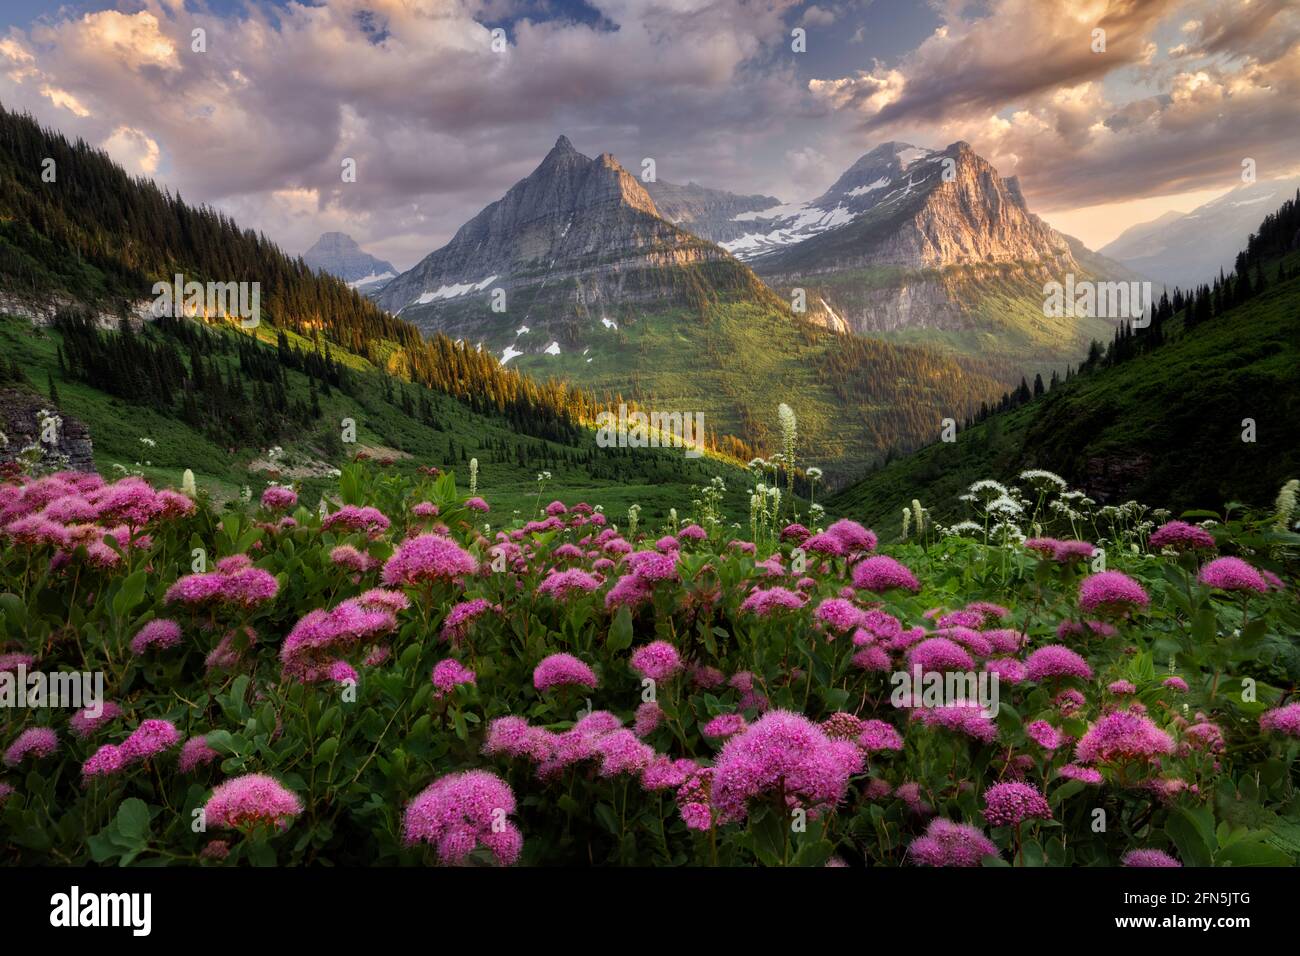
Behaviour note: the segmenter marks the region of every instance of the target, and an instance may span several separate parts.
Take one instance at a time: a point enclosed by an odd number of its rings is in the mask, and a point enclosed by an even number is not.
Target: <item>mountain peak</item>
[[[576,150],[571,142],[566,135],[561,134],[557,139],[555,143],[552,151],[567,152],[576,152]]]
[[[303,254],[303,261],[316,271],[331,274],[351,284],[368,284],[396,275],[396,269],[392,264],[366,253],[351,236],[343,232],[331,231],[322,234],[315,244]]]

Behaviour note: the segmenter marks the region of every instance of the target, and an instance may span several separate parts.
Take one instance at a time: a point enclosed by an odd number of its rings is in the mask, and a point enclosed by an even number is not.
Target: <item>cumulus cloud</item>
[[[1246,155],[1277,176],[1293,170],[1300,156],[1300,11],[1285,0],[1218,0],[1189,3],[1176,0],[992,0],[983,16],[967,16],[965,4],[950,4],[937,31],[895,65],[879,64],[850,76],[809,82],[810,92],[837,110],[855,115],[862,129],[880,136],[919,126],[937,143],[965,139],[1007,173],[1018,173],[1032,205],[1047,211],[1232,184]],[[1105,30],[1105,53],[1094,52],[1091,41],[1095,28]],[[1171,47],[1161,60],[1157,35]]]
[[[111,144],[115,155],[141,169],[150,163],[189,198],[252,212],[251,225],[263,228],[293,249],[306,249],[318,231],[297,201],[285,223],[269,220],[285,206],[272,194],[291,189],[313,197],[320,222],[350,222],[359,239],[408,235],[410,244],[392,254],[408,264],[450,236],[459,224],[533,168],[561,131],[591,153],[609,150],[631,162],[654,155],[663,176],[740,169],[755,140],[781,128],[793,107],[807,99],[788,63],[771,62],[801,8],[797,0],[591,0],[599,19],[589,24],[531,14],[550,6],[499,0],[339,0],[274,8],[252,2],[237,16],[217,16],[192,0],[141,0],[135,13],[108,10],[47,20],[0,42],[0,98],[89,141]],[[510,23],[506,48],[495,49],[489,23],[524,14]],[[343,182],[343,160],[356,160],[357,182]],[[193,50],[191,29],[206,30],[204,52]]]
[[[533,169],[561,131],[586,153],[612,152],[632,168],[653,156],[660,178],[800,199],[819,193],[856,157],[887,137],[938,145],[965,138],[1007,172],[1018,172],[1032,204],[1048,210],[1205,185],[1238,169],[1241,154],[1256,158],[1263,174],[1295,156],[1300,85],[1300,14],[1285,0],[936,0],[940,26],[909,54],[871,61],[872,37],[853,27],[865,4],[835,0],[587,0],[594,16],[574,18],[549,0],[317,0],[279,4],[247,0],[236,13],[214,14],[202,0],[93,0],[89,13],[57,13],[0,38],[0,101],[104,148],[133,172],[156,176],[191,200],[213,203],[299,252],[327,228],[350,232],[370,250],[406,267],[449,238],[458,226]],[[844,62],[860,57],[860,68],[820,74],[819,45],[799,57],[789,50],[789,30],[800,24],[843,31]],[[1106,52],[1093,53],[1092,30],[1106,30]],[[505,23],[508,43],[494,46],[492,26]],[[343,161],[355,161],[357,182],[343,182]],[[204,51],[195,51],[191,30],[205,30]]]

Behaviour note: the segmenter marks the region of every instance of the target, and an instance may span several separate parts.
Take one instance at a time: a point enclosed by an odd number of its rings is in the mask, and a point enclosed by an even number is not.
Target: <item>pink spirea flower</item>
[[[554,735],[542,728],[530,726],[525,718],[514,716],[497,718],[490,722],[483,748],[484,753],[491,756],[502,755],[518,758],[524,758],[539,762],[546,760],[554,750]]]
[[[1088,612],[1114,612],[1147,607],[1150,600],[1144,589],[1130,577],[1118,571],[1105,571],[1085,577],[1079,584],[1079,606]]]
[[[980,614],[981,618],[980,626],[990,623],[996,620],[1002,620],[1010,616],[1011,611],[1007,608],[997,604],[985,601],[977,601],[967,604],[966,611]]]
[[[1281,734],[1287,736],[1300,738],[1300,701],[1295,701],[1284,706],[1267,711],[1259,717],[1260,732]]]
[[[1120,696],[1135,694],[1137,690],[1136,686],[1131,682],[1126,680],[1118,680],[1109,684],[1107,687],[1108,692]]]
[[[17,672],[19,668],[30,670],[35,662],[35,658],[31,655],[22,653],[0,654],[0,673]]]
[[[882,647],[871,645],[862,648],[854,653],[851,662],[855,667],[871,672],[883,672],[891,669],[892,663],[888,653]]]
[[[1234,557],[1220,557],[1206,564],[1199,572],[1198,579],[1207,586],[1227,591],[1245,591],[1264,593],[1268,590],[1268,584],[1258,571],[1242,559]]]
[[[807,552],[829,558],[843,557],[846,552],[844,544],[838,537],[823,532],[812,535],[802,542],[801,548]]]
[[[742,602],[739,609],[740,613],[753,613],[761,617],[766,617],[779,610],[796,610],[802,607],[805,600],[804,596],[782,587],[766,589],[756,589]]]
[[[1068,688],[1054,697],[1054,703],[1062,715],[1069,716],[1084,706],[1086,699],[1082,693],[1072,688]]]
[[[1186,681],[1180,677],[1174,676],[1166,677],[1162,682],[1162,686],[1170,689],[1178,693],[1185,693],[1188,689],[1188,685]]]
[[[937,727],[965,735],[983,743],[990,743],[997,738],[998,728],[993,719],[983,713],[983,709],[977,703],[969,702],[965,704],[955,704],[947,706],[917,708],[911,711],[912,718],[927,726]]]
[[[1066,764],[1059,769],[1059,776],[1066,779],[1077,780],[1086,784],[1099,785],[1104,782],[1104,778],[1100,771],[1093,768],[1080,766],[1076,764]]]
[[[625,606],[631,608],[650,600],[653,595],[653,584],[634,573],[622,576],[605,595],[605,606],[609,610]]]
[[[1025,730],[1027,736],[1045,750],[1052,751],[1058,748],[1064,741],[1064,736],[1047,721],[1039,720],[1026,725]]]
[[[744,731],[749,726],[742,714],[733,713],[719,715],[706,722],[702,728],[702,732],[705,737],[724,740]]]
[[[200,735],[189,738],[182,747],[178,763],[178,770],[182,773],[190,773],[219,759],[219,753],[208,744],[205,736]]]
[[[916,592],[920,590],[920,584],[910,570],[893,558],[881,554],[864,559],[853,567],[852,581],[855,588],[880,593],[896,588]]]
[[[1087,731],[1076,746],[1075,757],[1083,763],[1122,763],[1135,760],[1147,761],[1160,755],[1173,753],[1175,747],[1173,739],[1145,716],[1125,711],[1117,711],[1100,717]]]
[[[665,641],[656,641],[638,648],[631,656],[630,663],[633,670],[648,678],[657,681],[666,681],[680,673],[684,666],[679,654],[675,647]]]
[[[877,545],[877,536],[871,531],[865,528],[860,524],[848,519],[841,519],[830,525],[826,530],[826,534],[840,541],[846,553],[873,551]]]
[[[830,598],[821,602],[814,612],[814,618],[828,627],[833,633],[847,631],[857,627],[862,623],[863,611],[849,601],[841,598]]]
[[[935,637],[920,642],[909,651],[908,656],[912,665],[927,671],[969,670],[974,666],[971,656],[959,645],[945,638]]]
[[[1215,545],[1214,537],[1205,529],[1177,520],[1173,520],[1163,525],[1152,534],[1149,540],[1150,548],[1161,549],[1167,547],[1180,551],[1195,549],[1213,549]]]
[[[646,701],[639,705],[635,714],[633,730],[636,736],[644,738],[661,726],[665,718],[665,713],[656,701]]]
[[[677,552],[639,551],[626,555],[625,562],[634,574],[645,582],[675,581],[679,577]]]
[[[544,658],[535,668],[533,677],[536,690],[542,692],[556,686],[583,686],[594,689],[597,685],[597,679],[593,670],[586,664],[572,655],[565,653],[557,653]]]
[[[441,633],[443,638],[456,642],[463,638],[474,620],[489,612],[500,612],[500,608],[481,598],[455,604],[448,612],[443,622]]]
[[[287,510],[295,506],[298,502],[298,495],[291,488],[273,485],[265,489],[261,497],[261,505],[268,510],[275,511]]]
[[[745,819],[750,799],[782,791],[791,805],[811,808],[834,806],[843,798],[850,777],[862,770],[862,753],[853,743],[829,739],[822,730],[802,715],[776,709],[763,716],[743,733],[728,739],[715,761],[711,804],[724,821]]]
[[[244,568],[232,574],[224,575],[220,590],[221,599],[230,604],[247,609],[269,601],[275,597],[279,588],[277,579],[267,571],[257,568]]]
[[[208,825],[221,828],[242,829],[269,826],[285,829],[304,809],[301,799],[274,778],[264,774],[246,774],[229,780],[216,787],[205,806],[205,818]]]
[[[459,685],[472,685],[476,683],[476,673],[471,669],[466,667],[454,658],[448,658],[438,662],[432,670],[431,679],[435,689],[435,698],[441,698],[449,694]]]
[[[475,496],[470,498],[465,502],[465,506],[469,509],[481,513],[488,513],[490,509],[488,504],[483,498]]]
[[[410,608],[410,600],[403,592],[383,589],[384,588],[374,588],[365,592],[355,600],[357,605],[367,610],[385,610],[394,615]]]
[[[599,580],[588,572],[575,568],[558,571],[552,571],[538,587],[538,592],[561,601],[566,600],[574,594],[590,593],[596,590],[600,584]]]
[[[1037,682],[1053,677],[1074,677],[1090,681],[1093,675],[1092,669],[1082,657],[1071,649],[1058,645],[1050,645],[1038,649],[1031,653],[1026,662],[1028,679]]]
[[[135,655],[140,655],[151,649],[163,650],[178,645],[181,639],[181,629],[179,624],[171,620],[158,618],[149,622],[140,629],[130,642],[130,649]]]
[[[678,535],[678,539],[697,543],[707,539],[707,532],[701,526],[694,524],[689,524],[681,529]]]
[[[181,735],[174,725],[168,721],[159,719],[148,719],[143,721],[120,746],[120,750],[125,760],[131,762],[146,760],[165,751],[179,742]]]
[[[461,865],[479,846],[489,851],[499,864],[508,866],[518,861],[524,839],[516,825],[507,819],[516,809],[515,797],[509,785],[494,774],[483,770],[470,770],[449,774],[436,780],[410,802],[403,815],[403,838],[407,846],[422,842],[435,846],[440,861],[445,865]]]
[[[395,629],[397,622],[391,611],[361,604],[363,599],[346,600],[331,610],[319,609],[311,611],[296,623],[282,645],[279,656],[286,675],[307,682],[315,682],[326,677],[338,654],[377,639]]]
[[[1018,824],[1027,819],[1052,819],[1052,811],[1046,799],[1038,789],[1026,783],[1012,781],[995,784],[984,791],[985,808],[983,812],[986,819],[992,826],[1009,826]]]
[[[811,533],[808,528],[800,524],[792,523],[783,528],[780,535],[782,541],[792,541],[798,544],[803,542],[809,537]]]
[[[1126,852],[1121,859],[1121,864],[1126,867],[1153,868],[1174,868],[1181,867],[1181,863],[1171,856],[1163,851],[1152,849],[1136,849]]]
[[[117,745],[108,744],[101,747],[89,758],[84,763],[82,769],[83,779],[89,782],[92,778],[112,775],[127,765],[128,760]]]
[[[937,817],[928,824],[924,835],[912,841],[908,849],[908,856],[916,865],[934,867],[979,867],[984,856],[998,856],[998,848],[978,828]]]
[[[112,485],[106,486],[92,496],[93,502],[98,508],[100,522],[106,526],[120,523],[136,528],[143,526],[159,512],[160,508],[154,491],[142,479],[126,478]]]
[[[84,739],[103,726],[120,716],[122,712],[120,706],[113,702],[108,701],[101,704],[99,715],[93,715],[88,708],[77,711],[69,720],[70,728],[78,738]]]
[[[329,553],[330,559],[333,564],[357,573],[362,573],[370,569],[372,559],[352,545],[344,544],[332,548]]]
[[[365,506],[346,505],[327,516],[321,521],[321,530],[327,532],[337,531],[348,532],[364,532],[370,537],[376,537],[389,529],[391,522],[384,514],[374,507]]]
[[[641,741],[633,730],[619,729],[600,735],[594,742],[594,748],[600,759],[598,774],[602,777],[611,777],[623,774],[639,774],[650,765],[655,756],[655,751]]]
[[[383,583],[391,587],[416,585],[427,582],[448,581],[473,574],[478,570],[478,562],[450,538],[434,534],[423,534],[403,542],[385,564],[382,573]]]
[[[1024,663],[1014,658],[995,658],[986,662],[983,669],[987,672],[996,675],[1000,683],[1011,685],[1017,685],[1028,678],[1028,669]]]
[[[641,782],[643,789],[652,792],[680,787],[700,768],[694,761],[687,759],[674,760],[665,756],[659,756],[641,773]]]
[[[325,671],[326,680],[338,684],[356,684],[359,680],[359,675],[355,668],[346,660],[338,659],[329,663]]]
[[[38,760],[52,755],[58,748],[58,737],[53,729],[46,727],[33,727],[21,732],[4,752],[3,762],[10,767],[17,766],[29,755]]]
[[[1024,547],[1039,554],[1045,559],[1061,564],[1068,564],[1087,559],[1096,548],[1090,542],[1075,540],[1060,540],[1052,538],[1032,538],[1024,541]]]
[[[857,743],[864,751],[871,753],[881,751],[902,751],[904,744],[903,737],[893,725],[881,720],[870,719],[863,722],[861,731],[857,738]]]

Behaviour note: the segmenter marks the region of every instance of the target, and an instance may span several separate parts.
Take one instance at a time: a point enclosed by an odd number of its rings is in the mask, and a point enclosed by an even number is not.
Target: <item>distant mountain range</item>
[[[562,136],[537,169],[460,229],[449,243],[372,295],[380,304],[423,327],[481,343],[507,362],[526,353],[554,355],[582,339],[582,329],[610,329],[635,320],[646,307],[663,308],[720,295],[782,300],[785,307],[828,329],[941,346],[966,355],[1005,358],[1030,374],[1080,359],[1092,339],[1107,339],[1114,324],[1106,319],[1049,319],[1043,315],[1043,285],[1072,273],[1077,278],[1132,279],[1134,273],[1051,228],[1029,211],[1015,178],[1004,179],[963,141],[938,151],[895,142],[882,144],[859,159],[821,197],[791,205],[765,195],[740,195],[691,183],[641,182],[608,154],[589,159]]]
[[[398,271],[392,264],[367,253],[347,234],[339,232],[325,232],[303,256],[305,263],[318,272],[323,272],[341,279],[350,286],[364,293],[376,291],[397,275]]]
[[[1110,243],[1100,249],[1100,253],[1160,282],[1186,289],[1210,281],[1221,271],[1231,271],[1236,257],[1264,214],[1277,208],[1287,199],[1295,197],[1300,189],[1300,176],[1240,185],[1224,195],[1187,213],[1169,212],[1154,220],[1131,227]]]

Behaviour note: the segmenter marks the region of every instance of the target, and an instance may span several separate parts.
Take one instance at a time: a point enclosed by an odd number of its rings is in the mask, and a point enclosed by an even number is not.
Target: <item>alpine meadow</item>
[[[672,0],[29,0],[0,15],[0,872],[17,874],[14,921],[183,939],[185,912],[237,867],[241,897],[349,901],[341,921],[425,894],[392,870],[426,869],[442,905],[494,899],[627,900],[634,869],[856,868],[844,885],[922,924],[934,893],[970,894],[975,910],[1015,903],[1030,927],[1053,928],[1065,898],[1085,935],[1128,927],[1284,929],[1283,868],[1300,860],[1300,7],[1277,0]],[[979,883],[934,868],[998,869]],[[1091,874],[1152,867],[1205,874]],[[611,886],[578,875],[619,867]]]

